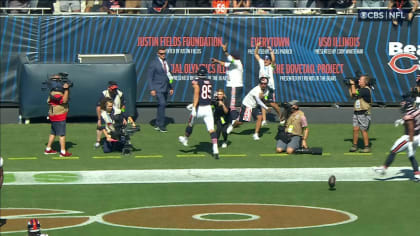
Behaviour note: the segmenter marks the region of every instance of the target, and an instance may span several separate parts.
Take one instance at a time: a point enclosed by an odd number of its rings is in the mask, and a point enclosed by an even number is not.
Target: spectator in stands
[[[272,7],[271,0],[254,0],[256,1],[252,1],[251,4],[252,7],[261,8],[270,8]],[[257,14],[267,14],[269,13],[269,9],[261,9],[256,11]]]
[[[388,7],[390,9],[410,9],[409,13],[408,14],[408,21],[410,21],[413,19],[415,11],[416,11],[419,4],[418,0],[389,0]],[[392,21],[392,22],[394,26],[398,26],[398,21]]]
[[[357,5],[366,8],[379,8],[384,6],[384,1],[382,0],[354,0],[355,4],[357,3]]]
[[[60,1],[60,11],[63,12],[81,12],[81,5],[79,0],[69,0],[67,1]]]
[[[114,14],[117,12],[112,10],[111,9],[121,8],[119,7],[124,7],[124,5],[122,5],[121,1],[115,0],[104,0],[103,2],[103,6],[107,9],[109,14]]]
[[[46,14],[52,14],[54,11],[54,5],[53,5],[56,0],[40,0],[42,1],[38,1],[38,8],[49,8],[52,10],[48,10],[42,11]],[[37,11],[37,13],[41,13],[41,11]]]
[[[29,8],[30,6],[30,0],[9,0],[8,5],[9,8]],[[14,9],[15,10],[10,10],[9,13],[16,14],[22,13],[26,13],[29,11],[24,9],[20,10]]]
[[[139,0],[126,0],[125,5],[126,8],[140,8],[141,6],[141,1]],[[132,10],[127,10],[127,13],[130,14],[134,14],[139,12],[140,11]]]
[[[165,14],[172,13],[174,12],[170,10],[170,8],[174,8],[176,5],[176,0],[154,0],[152,1],[152,5],[153,6],[149,7],[148,12],[150,14],[154,14],[158,13]]]
[[[287,8],[287,10],[279,10],[275,12],[278,13],[289,14],[293,12],[292,9],[296,7],[295,2],[295,0],[274,0],[273,2],[273,6],[276,8]]]
[[[251,5],[251,0],[233,0],[233,8],[249,8]],[[235,11],[237,10],[233,11],[237,14],[241,14],[248,13],[250,12],[248,10],[240,11]]]
[[[225,8],[229,8],[230,0],[212,0],[212,6],[215,10],[212,12],[215,14],[226,14],[228,13],[228,9]]]
[[[315,8],[316,6],[316,0],[298,0],[297,2],[297,6],[299,9],[295,11],[295,14],[315,14],[320,12],[318,11],[313,10],[310,8]]]
[[[30,0],[30,8],[37,8],[38,6],[38,1],[40,0]]]
[[[100,0],[86,0],[86,7],[85,12],[107,12],[108,10],[104,4],[104,1]]]
[[[210,0],[191,0],[193,1],[188,1],[188,3],[186,3],[186,7],[206,8],[211,8]],[[202,14],[211,13],[207,10],[192,10],[189,12],[194,13]]]

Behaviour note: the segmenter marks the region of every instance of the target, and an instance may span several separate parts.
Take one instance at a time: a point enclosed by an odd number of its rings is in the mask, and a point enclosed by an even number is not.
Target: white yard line
[[[391,181],[408,180],[412,178],[413,173],[411,167],[392,167],[387,170],[387,174],[383,176],[376,174],[371,167],[352,167],[348,168],[248,168],[226,169],[164,169],[142,170],[118,170],[84,171],[42,171],[32,172],[28,171],[10,172],[4,172],[7,174],[13,174],[15,178],[15,182],[5,183],[5,185],[48,185],[57,184],[61,185],[66,184],[110,184],[133,183],[178,183],[201,182],[306,182],[327,181],[330,175],[335,175],[338,181],[371,181],[384,180]],[[75,181],[67,182],[41,182],[35,180],[34,175],[41,174],[58,174],[56,173],[74,174]],[[44,181],[47,181],[47,177],[43,176]],[[56,178],[59,176],[55,175],[51,178]]]

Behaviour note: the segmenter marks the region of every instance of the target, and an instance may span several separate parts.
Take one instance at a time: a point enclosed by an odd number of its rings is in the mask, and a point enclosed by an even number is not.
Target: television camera
[[[115,126],[115,131],[110,134],[113,139],[118,141],[120,146],[117,148],[121,150],[121,151],[123,155],[127,155],[132,153],[131,152],[135,149],[131,143],[131,136],[136,132],[140,131],[140,127],[136,126],[137,127],[133,127],[131,124],[124,124],[122,115],[117,115],[116,114],[114,128]]]
[[[42,90],[44,91],[48,89],[50,91],[64,91],[63,86],[66,82],[69,86],[70,87],[68,88],[73,87],[73,82],[68,78],[69,74],[65,72],[60,72],[60,73],[49,76],[48,75],[48,79],[43,82],[42,83],[41,91]]]
[[[347,86],[349,87],[351,86],[351,82],[349,81],[354,81],[356,88],[359,88],[359,80],[361,76],[365,76],[364,75],[360,73],[361,72],[356,72],[356,76],[354,77],[346,77],[343,79],[343,83]],[[369,81],[367,85],[368,86],[372,88],[374,88],[376,85],[376,79],[368,76],[369,77]]]

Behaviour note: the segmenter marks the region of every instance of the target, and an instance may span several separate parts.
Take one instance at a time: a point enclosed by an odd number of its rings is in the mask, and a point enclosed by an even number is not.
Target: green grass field
[[[71,124],[67,126],[67,141],[69,149],[75,158],[64,160],[55,156],[45,156],[43,153],[50,129],[49,124],[11,125],[0,125],[1,154],[5,160],[6,182],[1,191],[1,208],[39,208],[81,211],[83,216],[93,216],[110,210],[147,206],[219,203],[250,203],[299,205],[337,209],[358,215],[358,220],[351,223],[335,226],[305,229],[262,231],[227,231],[219,232],[134,229],[117,227],[95,223],[80,227],[48,231],[50,236],[91,235],[382,235],[416,235],[419,212],[418,207],[420,192],[420,184],[412,181],[395,181],[341,182],[337,178],[337,191],[328,191],[327,182],[304,182],[196,183],[168,183],[80,185],[71,184],[39,185],[13,185],[14,176],[7,172],[22,171],[69,171],[92,170],[192,169],[235,168],[305,168],[368,167],[382,164],[394,140],[402,134],[402,129],[387,125],[373,125],[370,134],[373,151],[371,155],[349,154],[348,150],[351,145],[352,128],[350,124],[335,125],[315,124],[310,126],[309,145],[323,147],[324,155],[320,156],[304,155],[274,155],[276,127],[274,123],[263,129],[262,139],[258,141],[252,140],[253,124],[248,124],[236,129],[229,138],[231,142],[227,149],[221,149],[221,160],[214,160],[211,156],[209,138],[203,125],[197,125],[190,140],[190,147],[183,147],[177,141],[177,137],[183,134],[185,126],[176,124],[168,127],[169,133],[161,133],[154,131],[150,125],[141,125],[142,131],[132,137],[133,145],[138,149],[130,155],[122,156],[118,153],[103,154],[100,149],[93,149],[95,137],[95,124]],[[405,155],[398,155],[393,165],[408,167],[409,163]],[[10,235],[27,235],[24,233],[14,233]]]

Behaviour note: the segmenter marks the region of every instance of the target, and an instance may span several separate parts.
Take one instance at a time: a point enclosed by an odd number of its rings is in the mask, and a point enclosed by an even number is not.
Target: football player
[[[191,82],[194,90],[193,105],[184,136],[179,136],[179,140],[184,146],[188,146],[188,139],[191,135],[193,130],[193,126],[196,119],[201,118],[203,119],[208,131],[210,135],[213,148],[213,155],[215,159],[219,159],[218,142],[216,133],[214,127],[214,121],[213,114],[211,106],[212,98],[212,83],[207,77],[208,72],[205,66],[200,66],[197,74],[197,78]]]
[[[420,181],[420,173],[417,160],[415,158],[416,147],[418,146],[420,139],[420,110],[415,107],[415,99],[409,96],[407,96],[401,103],[401,110],[403,113],[403,117],[405,128],[405,134],[395,141],[387,158],[383,166],[379,167],[374,167],[374,171],[380,174],[384,175],[387,168],[391,165],[394,160],[397,153],[402,151],[407,150],[407,155],[411,163],[414,173],[414,180]]]

